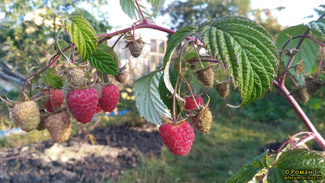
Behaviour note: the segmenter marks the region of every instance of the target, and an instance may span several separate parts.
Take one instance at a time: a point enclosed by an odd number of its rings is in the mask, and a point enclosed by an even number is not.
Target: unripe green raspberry
[[[78,68],[74,68],[70,70],[67,74],[67,79],[72,85],[76,86],[80,86],[85,84],[86,80],[85,73],[82,69]]]
[[[35,129],[36,129],[40,122],[40,115],[39,108],[36,102],[32,101],[24,101],[26,102],[22,102],[14,106],[14,107],[10,113],[10,119],[14,125],[20,126],[23,131],[29,132]]]
[[[209,132],[211,125],[213,116],[212,118],[212,115],[210,109],[207,107],[203,109],[197,116],[191,117],[194,127],[199,131],[203,133],[205,133]]]

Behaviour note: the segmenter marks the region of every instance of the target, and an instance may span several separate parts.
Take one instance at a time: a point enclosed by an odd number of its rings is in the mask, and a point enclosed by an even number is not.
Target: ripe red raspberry
[[[120,97],[119,95],[119,91],[115,85],[113,83],[112,85],[106,86],[105,85],[102,89],[102,94],[98,101],[99,105],[103,111],[107,112],[111,112],[115,109]]]
[[[71,132],[71,124],[70,115],[68,112],[64,111],[58,113],[56,113],[47,117],[44,121],[45,125],[51,136],[55,141],[60,143],[68,140]]]
[[[184,108],[187,110],[192,110],[197,109],[196,105],[192,97],[190,96],[188,97],[186,97],[185,101],[186,99],[186,102]],[[198,96],[195,98],[197,103],[199,106],[203,106],[204,104],[203,98],[200,96]],[[184,111],[188,114],[191,112],[188,111]]]
[[[64,96],[65,98],[63,91],[58,89],[50,89],[50,92],[52,99],[54,109],[60,108],[64,100]],[[45,105],[45,108],[50,112],[54,112],[54,111],[51,104],[50,97]],[[43,92],[45,93],[49,93],[47,89],[46,91]]]
[[[178,124],[164,124],[159,127],[159,134],[162,139],[164,143],[169,149],[171,151],[176,155],[180,155],[183,156],[187,154],[190,150],[195,136],[194,131],[190,124],[186,121],[185,121]]]
[[[102,111],[101,107],[100,107],[98,103],[96,110],[96,113],[98,113]]]
[[[69,109],[74,118],[79,122],[86,123],[90,122],[97,109],[98,99],[97,91],[93,88],[88,88],[90,89],[80,89],[74,90],[68,93],[66,98],[68,106]]]

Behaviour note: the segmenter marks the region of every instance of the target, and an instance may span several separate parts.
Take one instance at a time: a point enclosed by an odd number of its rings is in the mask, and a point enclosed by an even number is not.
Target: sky
[[[317,15],[313,9],[318,7],[322,4],[325,5],[325,0],[251,0],[251,7],[256,10],[257,8],[262,9],[268,8],[272,10],[272,15],[278,18],[279,23],[284,26],[291,26],[309,22],[317,19]],[[117,15],[120,18],[113,18],[109,20],[109,23],[114,26],[120,26],[122,21],[125,25],[131,25],[132,21],[124,14],[123,14],[121,9],[119,5],[119,0],[110,0],[109,5],[105,8],[109,13],[109,17],[113,17]],[[165,17],[158,17],[156,20],[157,25],[164,25]],[[274,9],[280,6],[286,7],[279,12]],[[171,0],[166,0],[165,7],[173,1]],[[306,17],[310,15],[314,15],[314,17],[306,19]]]
[[[321,5],[325,5],[325,0],[251,0],[251,7],[254,9],[258,9],[256,8],[263,9],[268,8],[272,10],[272,15],[278,18],[278,21],[281,25],[286,26],[292,26],[297,25],[303,23],[307,23],[311,21],[316,20],[318,15],[314,12],[314,8],[318,8],[320,4]],[[279,12],[274,9],[278,7],[282,6],[286,8],[282,10]],[[304,18],[310,15],[314,15],[314,17],[312,18]]]

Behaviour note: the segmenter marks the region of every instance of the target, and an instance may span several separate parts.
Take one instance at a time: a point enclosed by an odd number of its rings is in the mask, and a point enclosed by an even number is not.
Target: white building
[[[163,63],[164,55],[166,51],[168,37],[164,34],[162,34],[157,31],[148,29],[140,29],[136,31],[136,36],[141,36],[142,40],[147,43],[144,47],[141,54],[138,58],[134,58],[131,54],[128,48],[125,48],[127,42],[122,39],[117,43],[114,49],[116,53],[120,60],[120,66],[124,66],[127,62],[131,71],[131,75],[136,79],[140,77],[149,72],[153,71],[157,69],[158,65]],[[116,36],[109,40],[109,46],[113,45],[119,36]]]

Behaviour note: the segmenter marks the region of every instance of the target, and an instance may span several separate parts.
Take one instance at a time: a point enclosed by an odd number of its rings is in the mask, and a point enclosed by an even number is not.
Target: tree
[[[171,3],[166,9],[162,10],[162,15],[169,15],[171,20],[171,26],[170,24],[172,30],[176,30],[183,27],[187,25],[197,25],[205,21],[209,21],[229,15],[246,15],[250,10],[250,0],[242,0],[244,1],[236,0],[190,0],[184,1],[176,0]]]
[[[43,66],[48,63],[49,58],[51,58],[51,54],[47,51],[52,45],[57,30],[61,23],[60,20],[66,18],[71,15],[78,15],[83,16],[101,33],[105,33],[110,27],[107,21],[107,15],[103,12],[99,10],[100,19],[96,19],[93,15],[86,10],[77,7],[84,1],[77,0],[59,1],[36,0],[38,1],[30,0],[26,1],[22,0],[17,0],[13,1],[5,1],[5,3],[0,3],[0,10],[3,16],[0,22],[0,27],[1,31],[0,36],[0,56],[1,60],[6,61],[19,71],[25,74],[29,74],[25,69],[26,62],[35,65],[39,65]],[[95,1],[88,1],[89,6],[97,9],[102,4]]]

